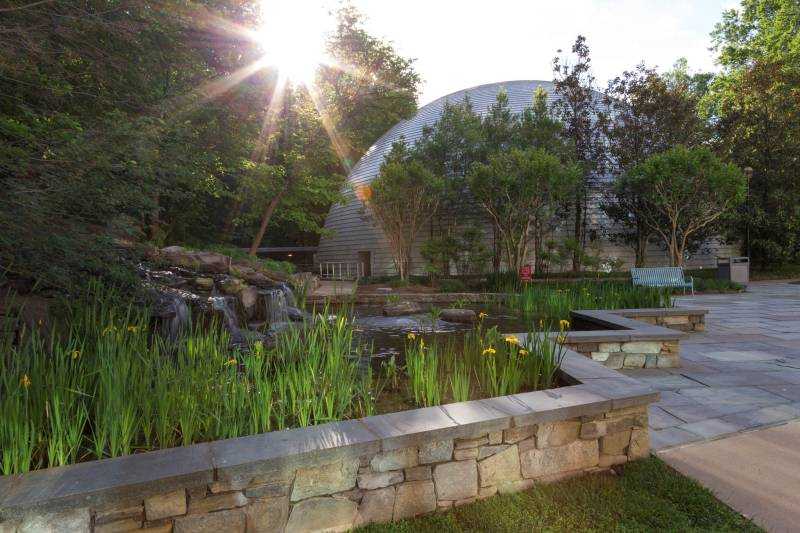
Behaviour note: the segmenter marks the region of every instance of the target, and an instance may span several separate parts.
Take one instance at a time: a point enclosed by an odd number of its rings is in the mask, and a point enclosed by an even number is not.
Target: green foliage
[[[449,340],[436,339],[430,344],[409,333],[405,352],[406,362],[405,369],[408,380],[408,390],[416,405],[427,406],[437,405],[445,401],[448,390],[453,401],[514,394],[526,390],[541,390],[551,388],[556,384],[556,375],[564,356],[563,339],[559,336],[555,338],[533,327],[522,342],[517,336],[501,334],[496,327],[484,328],[481,318],[475,328],[467,332],[462,345]]]
[[[576,186],[580,172],[576,166],[562,164],[558,157],[541,148],[525,149],[513,149],[490,156],[487,164],[475,163],[468,177],[470,189],[475,197],[493,221],[500,233],[507,263],[510,269],[517,271],[525,262],[528,256],[529,243],[534,235],[542,235],[553,221],[560,205],[568,199]],[[536,259],[534,247],[534,264]]]
[[[423,165],[412,150],[402,142],[396,144],[382,165],[378,176],[370,184],[358,192],[383,231],[386,237],[399,275],[402,280],[407,280],[411,265],[411,247],[418,233],[436,210],[443,184],[442,180]]]
[[[609,82],[603,100],[610,114],[602,120],[605,135],[608,139],[608,152],[612,174],[616,177],[623,175],[648,157],[677,145],[694,146],[701,144],[709,138],[706,125],[697,114],[698,97],[683,64],[679,62],[672,74],[660,75],[642,64]],[[634,248],[636,267],[644,264],[647,244],[653,233],[645,221],[645,216],[648,206],[641,191],[630,181],[617,179],[600,206],[608,217],[617,224],[609,231],[611,239]]]
[[[389,43],[368,35],[352,7],[341,8],[337,28],[329,42],[330,52],[348,68],[320,73],[317,103],[304,87],[284,86],[274,70],[266,67],[241,77],[264,53],[248,34],[228,31],[232,27],[254,28],[259,24],[256,0],[185,1],[169,0],[158,3],[101,0],[94,2],[40,2],[4,11],[0,39],[0,184],[5,194],[0,210],[0,262],[8,274],[38,281],[40,286],[70,289],[97,274],[118,285],[128,283],[138,258],[110,243],[149,241],[157,245],[178,243],[247,242],[263,225],[268,239],[280,242],[304,242],[318,234],[330,204],[338,200],[344,173],[364,149],[395,122],[414,113],[418,78],[411,61],[398,55]],[[197,25],[199,12],[212,12],[209,24]],[[316,104],[323,108],[330,123],[324,125]],[[230,23],[222,33],[216,19]],[[325,127],[336,128],[335,142]],[[345,138],[346,154],[337,142]]]
[[[715,126],[718,147],[721,153],[741,167],[753,169],[746,205],[740,211],[741,221],[734,229],[734,233],[750,251],[755,265],[764,268],[796,262],[800,256],[800,108],[797,104],[800,88],[800,7],[795,0],[744,0],[740,9],[726,11],[712,35],[723,71],[714,78],[702,103],[704,113]]]
[[[647,227],[661,238],[662,243],[669,251],[672,265],[681,265],[692,240],[718,229],[725,217],[730,215],[744,201],[747,183],[743,174],[735,165],[723,162],[706,147],[690,148],[678,146],[659,154],[653,155],[620,179],[624,186],[629,186],[640,192],[647,208],[642,214]]]
[[[2,335],[0,363],[0,409],[5,414],[0,429],[0,464],[4,475],[91,459],[114,457],[140,451],[239,436],[372,414],[375,410],[372,374],[363,372],[354,356],[353,327],[344,316],[331,321],[321,316],[305,328],[294,328],[279,336],[275,348],[267,348],[257,341],[244,350],[230,349],[228,333],[217,324],[195,327],[175,343],[150,334],[152,320],[148,312],[132,305],[119,307],[120,296],[94,286],[91,304],[66,302],[66,312],[49,339],[30,332],[21,345],[13,345],[13,335]],[[10,332],[11,321],[8,317],[0,327]]]
[[[437,285],[440,291],[444,293],[458,293],[467,292],[467,285],[463,280],[459,279],[442,279],[437,281]]]
[[[727,531],[760,532],[760,528],[714,497],[712,493],[695,481],[680,474],[658,458],[652,457],[628,463],[617,472],[586,475],[550,484],[539,484],[524,492],[495,496],[473,504],[457,507],[447,512],[386,524],[372,524],[358,531],[373,533],[431,533],[477,531],[542,531],[563,532],[586,531]]]
[[[669,290],[637,286],[633,286],[628,282],[605,282],[583,282],[552,284],[531,283],[524,286],[519,292],[511,294],[508,300],[509,307],[532,319],[553,323],[559,320],[569,320],[571,310],[588,309],[660,308],[672,306]]]
[[[432,276],[448,276],[451,272],[451,267],[455,268],[455,275],[469,275],[482,273],[490,256],[490,252],[484,243],[484,234],[479,228],[472,226],[464,229],[456,234],[433,238],[426,241],[421,248],[420,254],[427,262],[426,269]]]

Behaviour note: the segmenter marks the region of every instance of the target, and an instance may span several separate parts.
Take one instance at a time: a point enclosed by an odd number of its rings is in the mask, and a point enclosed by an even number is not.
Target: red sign
[[[520,268],[519,273],[520,280],[524,282],[528,282],[532,281],[532,268],[530,264],[524,265]]]

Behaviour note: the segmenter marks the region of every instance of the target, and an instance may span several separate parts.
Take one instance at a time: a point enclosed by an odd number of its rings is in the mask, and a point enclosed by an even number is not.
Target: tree
[[[573,236],[576,246],[572,260],[573,271],[579,271],[581,266],[582,251],[586,243],[587,205],[590,197],[596,187],[598,175],[602,172],[605,159],[605,141],[603,137],[600,118],[604,112],[601,100],[594,88],[594,77],[591,72],[590,52],[584,36],[579,35],[572,47],[576,63],[569,65],[556,56],[553,63],[555,93],[560,97],[554,104],[555,115],[564,123],[565,134],[574,144],[576,157],[581,169],[581,181],[576,188],[572,204],[573,214]]]
[[[576,165],[564,166],[558,157],[540,148],[512,149],[491,155],[487,164],[479,163],[474,165],[468,177],[470,189],[477,200],[498,228],[508,267],[516,272],[524,264],[528,257],[531,238],[550,224],[557,211],[558,204],[572,193],[581,172]],[[537,259],[534,255],[534,265]]]
[[[735,165],[723,162],[706,147],[689,148],[678,146],[659,154],[653,155],[620,178],[621,186],[634,188],[648,204],[648,208],[643,214],[644,221],[651,230],[660,237],[669,254],[672,266],[681,266],[688,246],[693,236],[702,231],[708,231],[736,209],[745,200],[746,180],[743,174]]]
[[[443,184],[442,179],[426,168],[416,155],[404,142],[400,141],[394,145],[381,167],[379,174],[370,184],[357,191],[361,199],[372,213],[386,236],[399,275],[402,280],[407,280],[411,267],[411,250],[413,242],[425,224],[429,222],[437,207]]]
[[[265,142],[276,144],[267,150],[270,156],[266,163],[282,165],[283,169],[274,179],[271,195],[262,200],[260,222],[249,247],[254,256],[276,212],[284,221],[289,220],[302,229],[316,233],[322,232],[321,223],[329,207],[336,199],[344,175],[377,138],[400,120],[412,116],[416,110],[416,99],[420,78],[413,68],[413,61],[399,55],[390,43],[372,36],[363,29],[361,14],[351,5],[343,5],[337,12],[337,25],[326,46],[334,64],[321,66],[314,84],[309,88],[290,87],[281,101],[282,112],[266,119],[276,134]]]
[[[796,0],[744,0],[740,9],[726,11],[712,35],[722,69],[712,82],[702,102],[703,114],[715,125],[716,145],[720,152],[740,166],[753,168],[749,186],[747,207],[741,213],[741,223],[736,226],[735,233],[745,244],[755,263],[763,266],[800,261],[800,104],[800,6]]]
[[[708,140],[707,127],[697,114],[697,90],[692,84],[692,79],[686,72],[686,67],[679,63],[671,75],[662,76],[642,64],[610,81],[603,97],[607,112],[601,122],[608,144],[608,167],[614,177],[618,178],[652,155],[666,150],[676,145],[695,146]],[[643,266],[648,241],[652,233],[644,218],[648,206],[637,187],[628,182],[617,181],[606,193],[600,206],[608,217],[619,225],[611,231],[611,238],[634,248],[636,266]]]

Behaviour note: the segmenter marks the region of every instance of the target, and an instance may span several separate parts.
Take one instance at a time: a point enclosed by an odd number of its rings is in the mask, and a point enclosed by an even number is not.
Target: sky
[[[739,6],[736,0],[509,0],[350,0],[366,17],[366,27],[370,33],[389,40],[402,55],[416,59],[415,67],[424,80],[420,97],[420,105],[453,92],[480,84],[520,79],[552,80],[552,60],[560,48],[567,53],[578,34],[586,35],[592,54],[593,71],[600,87],[605,87],[607,81],[642,62],[662,70],[669,69],[678,58],[686,56],[691,70],[716,70],[709,34],[720,19],[723,10]]]

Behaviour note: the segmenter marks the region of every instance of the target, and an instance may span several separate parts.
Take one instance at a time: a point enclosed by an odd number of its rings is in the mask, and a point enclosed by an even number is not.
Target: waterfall
[[[288,321],[287,299],[286,292],[281,288],[260,291],[264,297],[265,307],[265,319],[269,325]]]
[[[236,338],[239,333],[238,321],[235,312],[231,306],[232,297],[214,296],[209,298],[213,310],[221,312],[225,321],[225,325],[231,334],[232,338]]]
[[[295,308],[297,306],[295,297],[292,289],[287,283],[283,282],[278,282],[277,287],[283,292],[286,306]]]

